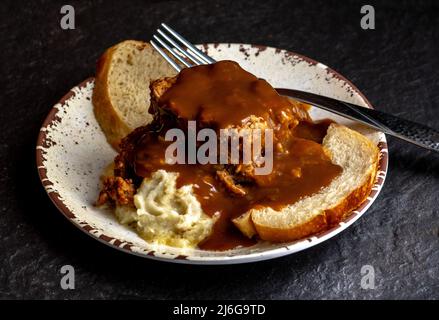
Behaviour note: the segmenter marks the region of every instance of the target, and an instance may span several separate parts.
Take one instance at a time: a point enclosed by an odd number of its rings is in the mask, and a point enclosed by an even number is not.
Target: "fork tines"
[[[153,40],[150,41],[151,44],[164,59],[175,69],[180,72],[183,67],[191,67],[195,65],[209,64],[217,62],[197,48],[173,29],[162,22],[161,26],[165,31],[161,29],[157,29],[157,34],[153,34]]]

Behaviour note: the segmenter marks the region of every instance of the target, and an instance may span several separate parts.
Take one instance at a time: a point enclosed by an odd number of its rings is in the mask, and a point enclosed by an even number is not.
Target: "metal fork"
[[[297,100],[310,104],[366,125],[372,128],[427,149],[439,152],[439,131],[420,124],[373,109],[365,108],[357,105],[303,91],[288,89],[276,89],[279,94],[291,97]],[[158,52],[169,63],[179,72],[185,67],[191,67],[199,65],[216,63],[216,61],[191,44],[191,43],[170,27],[163,23],[160,25],[165,31],[159,28],[150,43]]]
[[[199,65],[215,63],[216,61],[197,48],[173,29],[164,23],[160,25],[165,31],[161,29],[157,29],[157,34],[153,34],[153,40],[150,41],[151,44],[166,61],[171,64],[171,66],[179,72],[182,70],[182,66],[180,65],[165,52],[165,50],[170,54],[185,67],[191,67],[195,65]]]

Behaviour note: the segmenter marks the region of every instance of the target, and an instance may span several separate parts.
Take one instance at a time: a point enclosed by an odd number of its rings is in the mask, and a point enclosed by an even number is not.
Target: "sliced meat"
[[[219,170],[215,172],[218,178],[224,185],[227,189],[228,190],[234,194],[239,196],[243,196],[247,195],[245,189],[241,186],[235,183],[235,182],[231,174],[225,170]]]
[[[104,180],[102,189],[100,193],[96,204],[99,206],[109,202],[114,205],[123,205],[134,206],[133,198],[136,191],[136,189],[131,179],[124,179],[121,177],[109,177]]]
[[[170,90],[181,85],[178,78],[189,74],[185,71],[174,77],[164,78],[151,82],[150,87],[151,95],[149,112],[154,116],[151,124],[136,129],[121,142],[119,155],[115,159],[114,175],[123,179],[130,179],[133,184],[138,186],[141,181],[140,172],[136,172],[134,167],[135,159],[135,151],[140,141],[152,132],[163,139],[168,129],[179,128],[187,133],[187,125],[189,120],[196,120],[197,130],[207,127],[216,130],[220,139],[220,129],[236,129],[240,137],[239,147],[240,162],[242,158],[245,140],[249,139],[252,150],[253,136],[242,137],[243,130],[250,129],[260,129],[262,133],[261,146],[263,152],[265,144],[264,128],[273,130],[274,142],[274,152],[283,153],[288,147],[283,143],[290,140],[293,130],[301,120],[309,119],[306,105],[280,97],[273,90],[266,82],[257,78],[250,74],[241,79],[249,85],[253,91],[251,95],[240,99],[240,93],[246,94],[245,90],[235,92],[233,86],[235,82],[231,83],[232,87],[228,88],[223,94],[210,91],[209,87],[203,86],[195,88],[191,86],[191,90],[200,90],[204,93],[212,95],[219,101],[210,100],[206,101],[215,105],[202,105],[197,107],[196,103],[202,94],[186,95],[187,99],[195,99],[188,106],[192,113],[183,108],[180,103],[186,104],[188,101],[177,101],[165,96]],[[231,164],[229,149],[228,163],[211,166],[212,172],[228,191],[237,196],[242,196],[246,194],[245,185],[253,183],[259,185],[260,179],[254,174],[258,164],[253,161],[247,163]],[[231,111],[236,111],[237,115],[232,115],[234,122],[227,125],[220,120],[216,120],[216,112],[223,102]],[[102,197],[114,200],[113,194],[104,190]],[[229,81],[229,76],[226,72],[220,75],[221,81]],[[239,105],[228,105],[228,97]],[[206,69],[207,74],[220,70]],[[229,64],[228,67],[235,68],[234,64]],[[247,104],[249,99],[254,104]],[[108,182],[109,186],[116,182]],[[218,116],[223,116],[223,110]],[[149,163],[145,161],[144,167]],[[186,89],[181,87],[176,90]],[[216,144],[220,146],[220,141]]]
[[[278,107],[256,115],[252,114],[250,108],[248,115],[244,118],[239,120],[239,124],[231,124],[225,127],[217,127],[218,123],[212,122],[212,114],[203,115],[204,107],[202,106],[193,114],[181,113],[181,108],[171,99],[166,99],[162,101],[163,96],[178,83],[179,76],[160,79],[152,82],[150,86],[151,92],[151,106],[149,112],[154,114],[154,122],[160,124],[162,132],[166,132],[167,129],[174,128],[180,128],[186,133],[188,120],[197,120],[197,130],[206,127],[216,129],[220,138],[219,129],[235,129],[240,133],[245,129],[260,129],[262,132],[262,137],[261,146],[263,151],[265,144],[264,129],[272,129],[274,137],[274,152],[283,153],[287,147],[282,142],[290,140],[294,128],[300,121],[310,119],[307,110],[307,106],[296,101],[285,99],[273,98]],[[254,182],[258,184],[258,177],[254,175],[257,164],[253,162],[244,164],[230,164],[230,153],[228,156],[229,164],[224,164],[216,175],[223,182],[225,187],[235,195],[244,194],[242,184]],[[259,90],[265,90],[266,84],[255,77],[253,80],[256,92]],[[240,158],[242,161],[244,138],[240,138],[239,149]],[[223,97],[218,97],[226,102],[228,100]],[[252,136],[249,136],[250,142],[252,144]],[[188,99],[191,99],[191,95],[187,95]],[[206,88],[201,88],[198,90],[206,90]],[[260,103],[256,99],[254,103]]]

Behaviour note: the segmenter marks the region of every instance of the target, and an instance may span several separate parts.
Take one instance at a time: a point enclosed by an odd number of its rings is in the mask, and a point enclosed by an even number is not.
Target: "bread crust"
[[[377,171],[375,170],[369,176],[366,183],[352,192],[349,196],[344,199],[336,206],[330,209],[324,210],[323,212],[304,224],[285,229],[273,228],[256,223],[253,219],[253,224],[260,238],[263,240],[275,242],[284,242],[297,240],[329,229],[346,218],[354,210],[360,206],[366,199],[369,194],[374,183]]]
[[[373,162],[363,184],[351,192],[348,196],[343,199],[335,206],[325,210],[310,220],[300,225],[290,226],[287,228],[272,227],[258,223],[252,216],[252,222],[260,238],[267,241],[280,242],[294,241],[329,229],[335,225],[342,221],[350,215],[352,211],[361,206],[367,198],[376,180],[379,161],[379,148],[361,134],[362,137],[373,150],[375,150]],[[353,134],[361,135],[354,131]]]
[[[119,146],[121,139],[129,134],[131,130],[121,118],[112,102],[110,97],[108,80],[113,54],[119,47],[127,44],[128,43],[133,43],[140,51],[150,45],[142,41],[128,40],[107,49],[97,62],[95,82],[95,86],[93,91],[92,100],[95,116],[108,141],[113,148],[119,151]]]

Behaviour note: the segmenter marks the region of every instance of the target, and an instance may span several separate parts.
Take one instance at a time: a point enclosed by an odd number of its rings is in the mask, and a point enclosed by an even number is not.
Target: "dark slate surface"
[[[376,106],[383,110],[439,128],[439,7],[437,2],[405,1],[358,2],[354,1],[154,1],[73,1],[77,16],[77,30],[63,31],[59,26],[61,1],[3,1],[0,6],[1,64],[0,207],[0,298],[161,298],[253,298],[257,299],[384,298],[439,298],[439,223],[438,218],[439,156],[390,138],[390,170],[384,190],[368,213],[353,226],[335,238],[309,250],[288,257],[247,265],[208,267],[175,265],[150,261],[119,252],[101,244],[79,231],[66,220],[50,202],[38,180],[34,156],[35,143],[40,125],[53,104],[72,87],[94,73],[95,61],[105,48],[126,38],[148,39],[160,22],[169,22],[194,42],[239,42],[269,45],[292,50],[318,60],[341,72],[355,83]],[[360,6],[367,3],[376,5],[376,31],[365,31],[360,28]],[[76,272],[76,290],[65,291],[60,288],[60,267],[67,264],[74,265]],[[367,264],[374,266],[376,273],[376,290],[361,289],[361,267]]]

